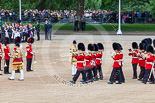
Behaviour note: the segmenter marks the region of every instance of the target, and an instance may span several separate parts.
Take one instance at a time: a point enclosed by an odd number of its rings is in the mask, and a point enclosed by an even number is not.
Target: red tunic
[[[85,67],[92,67],[91,63],[92,59],[91,55],[85,55],[85,59],[86,65]]]
[[[84,61],[85,57],[83,53],[83,55],[77,55],[76,59],[77,57],[77,67],[75,68],[80,69],[84,69]]]
[[[123,53],[120,53],[120,63],[121,63],[120,67],[123,67]]]
[[[145,67],[145,59],[144,59],[141,57],[139,57],[139,66],[141,67]],[[142,53],[144,53],[143,51]]]
[[[92,67],[96,67],[96,56],[97,55],[93,54],[91,55],[92,59],[91,63],[92,61]]]
[[[97,66],[103,64],[101,63],[102,61],[102,51],[101,53],[97,53],[96,56],[96,64]]]
[[[33,57],[32,50],[32,46],[31,45],[26,47],[27,54],[26,58],[32,58]]]
[[[138,54],[138,50],[134,50],[135,53],[130,53],[127,55],[132,56],[132,64],[138,64],[139,62],[137,55]]]
[[[113,63],[113,68],[119,68],[121,66],[120,63],[120,54],[118,52],[114,57],[113,55],[114,65]]]
[[[145,70],[146,69],[152,69],[153,64],[155,60],[155,56],[154,56],[152,54],[148,55],[148,58],[146,60]]]
[[[5,47],[4,50],[5,55],[4,59],[6,60],[10,60],[11,53],[10,52],[10,48],[9,47]]]

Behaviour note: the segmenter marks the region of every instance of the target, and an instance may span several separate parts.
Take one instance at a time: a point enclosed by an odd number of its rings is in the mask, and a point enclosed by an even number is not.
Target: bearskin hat
[[[149,44],[146,48],[146,51],[149,52],[154,53],[154,48],[150,45]]]
[[[120,50],[123,50],[123,48],[121,44],[119,42],[118,44],[120,48]]]
[[[142,50],[144,50],[144,43],[140,43],[139,45],[139,49]]]
[[[138,49],[138,44],[135,42],[132,43],[132,48],[134,49]]]
[[[74,39],[73,44],[77,44],[76,39],[75,41]]]
[[[28,43],[32,43],[30,44],[34,43],[34,38],[30,37],[28,40]]]
[[[16,37],[15,40],[15,44],[18,43],[22,42],[21,41],[21,38],[20,37]]]
[[[88,50],[93,51],[94,51],[94,47],[93,44],[88,44]]]
[[[94,44],[94,51],[98,51],[98,47],[97,44]]]
[[[118,43],[114,43],[112,44],[113,50],[120,50],[120,45],[119,47]]]
[[[152,45],[152,39],[150,38],[148,38],[149,43]]]
[[[9,43],[9,38],[7,37],[5,37],[5,41],[4,39],[5,44],[9,44],[10,42]]]
[[[78,50],[85,51],[85,45],[83,43],[79,43],[78,46]]]
[[[143,40],[142,39],[142,43],[146,44],[150,44],[150,42],[147,38]]]
[[[104,50],[104,47],[102,43],[98,43],[97,45],[99,50]]]
[[[153,45],[155,48],[155,38],[153,41]]]

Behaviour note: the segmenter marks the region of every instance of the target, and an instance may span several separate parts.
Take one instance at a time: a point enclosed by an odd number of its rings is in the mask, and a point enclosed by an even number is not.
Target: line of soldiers
[[[155,83],[154,76],[153,71],[154,73],[155,64],[154,66],[155,62],[155,40],[154,38],[153,42],[151,38],[145,38],[147,39],[143,39],[139,45],[139,47],[138,49],[138,44],[135,42],[132,43],[132,46],[133,50],[129,49],[129,56],[132,56],[132,60],[133,74],[133,79],[137,79],[137,66],[139,63],[140,71],[139,78],[138,80],[145,84],[146,84],[149,80],[150,84],[154,84]],[[153,43],[153,47],[152,45]]]
[[[85,83],[96,81],[100,79],[101,80],[103,80],[103,75],[101,66],[102,64],[102,55],[103,55],[102,53],[104,49],[104,47],[102,43],[94,44],[88,44],[88,51],[85,51],[85,45],[83,43],[79,43],[77,47],[79,48],[77,50],[76,46],[76,42],[74,39],[73,44],[73,46],[70,51],[71,56],[70,54],[70,56],[72,65],[72,70],[73,80],[70,81],[70,82],[75,84],[77,80],[81,73],[82,75],[82,81],[80,82]],[[98,75],[99,73],[99,77],[98,79]]]
[[[80,82],[86,83],[95,81],[99,79],[104,80],[103,79],[103,75],[101,66],[102,64],[102,53],[104,49],[104,47],[101,43],[95,44],[88,44],[88,52],[85,52],[85,46],[83,43],[79,43],[77,47],[79,48],[76,48],[76,42],[74,39],[72,48],[70,51],[70,56],[72,63],[72,70],[73,80],[69,81],[74,84],[75,84],[80,74],[82,74],[82,79],[84,79]],[[145,38],[147,39],[142,40],[140,44],[139,45],[135,42],[132,43],[132,46],[133,50],[131,49],[129,49],[129,56],[132,56],[133,75],[133,79],[137,79],[137,65],[139,64],[140,68],[141,72],[140,70],[139,78],[138,80],[142,81],[142,83],[146,84],[149,80],[150,84],[154,84],[155,83],[154,76],[153,71],[154,73],[155,63],[155,40],[151,41],[153,40],[149,38]],[[114,52],[111,57],[114,60],[113,67],[110,78],[108,84],[114,84],[112,83],[120,84],[125,83],[125,79],[124,74],[122,69],[123,65],[123,48],[121,44],[115,42],[112,45]],[[100,77],[101,78],[98,78],[98,72]],[[153,42],[153,47],[152,45]]]
[[[21,40],[20,37],[16,37],[15,40],[15,46],[13,52],[13,56],[11,53],[9,45],[10,45],[10,41],[8,37],[6,37],[4,41],[5,42],[4,53],[4,57],[3,56],[3,52],[1,43],[0,45],[0,69],[2,72],[1,66],[1,62],[3,58],[4,58],[5,61],[4,62],[4,74],[11,74],[9,71],[10,59],[13,58],[12,67],[11,65],[12,75],[9,79],[8,77],[9,80],[14,80],[15,78],[15,73],[19,73],[20,71],[21,75],[21,78],[18,80],[23,81],[24,79],[23,64],[22,46],[23,45],[20,45]],[[31,69],[32,59],[34,54],[32,50],[32,45],[34,41],[34,38],[30,37],[29,39],[28,37],[28,46],[26,48],[26,56],[25,54],[27,61],[27,66],[26,68],[27,72],[34,71],[32,70]]]

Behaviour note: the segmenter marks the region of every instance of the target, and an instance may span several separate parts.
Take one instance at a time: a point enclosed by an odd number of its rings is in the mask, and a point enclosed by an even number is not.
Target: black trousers
[[[141,70],[139,75],[139,79],[142,79],[144,77],[145,71],[145,67],[140,67]]]
[[[101,65],[98,65],[97,68],[97,70],[99,74],[100,79],[103,79],[103,75]]]
[[[40,40],[40,32],[37,32],[37,40]]]
[[[95,67],[92,68],[93,74],[93,76],[96,80],[98,78],[97,75],[97,68]]]
[[[6,67],[4,67],[4,74],[10,73],[9,72],[9,66],[10,60],[5,60]]]
[[[125,82],[125,79],[124,74],[121,66],[120,68],[120,74],[122,78],[121,77],[121,82]]]
[[[151,73],[151,69],[145,69],[145,74],[144,74],[143,82],[145,82],[146,83],[148,81],[149,78],[151,80],[151,82],[155,82],[153,73]],[[150,77],[150,73],[151,73],[151,77]],[[150,77],[150,78],[149,77]]]
[[[136,78],[137,78],[137,64],[132,64],[133,70],[133,77]]]
[[[31,71],[32,58],[27,58],[27,68],[26,66],[27,70],[26,68],[27,71]]]
[[[91,68],[87,70],[86,71],[86,76],[88,80],[92,80],[93,79],[92,68]]]
[[[109,81],[114,82],[117,80],[119,81],[117,82],[121,82],[121,77],[122,79],[120,72],[120,68],[113,68]]]
[[[78,78],[80,75],[81,73],[82,75],[82,79],[85,81],[87,81],[86,74],[84,70],[77,70],[76,74],[74,75],[73,80],[74,81],[76,82]]]

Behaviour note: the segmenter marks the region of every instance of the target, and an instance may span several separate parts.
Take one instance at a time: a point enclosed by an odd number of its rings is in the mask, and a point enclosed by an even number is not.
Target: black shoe
[[[73,84],[75,84],[75,81],[71,80],[73,81],[69,81]]]
[[[112,84],[114,83],[110,81],[108,82],[106,83],[108,84]]]
[[[100,80],[103,80],[103,78],[100,78]]]
[[[151,82],[148,84],[155,84],[155,82]]]
[[[0,75],[2,75],[1,73]]]
[[[135,77],[131,78],[134,79],[138,79]]]
[[[8,78],[8,80],[13,80],[15,79]]]
[[[137,79],[140,81],[142,81],[142,79]]]
[[[79,81],[82,82],[84,82],[84,80]]]
[[[116,84],[123,84],[121,82],[117,82]]]
[[[17,79],[20,81],[24,81],[24,79]]]

